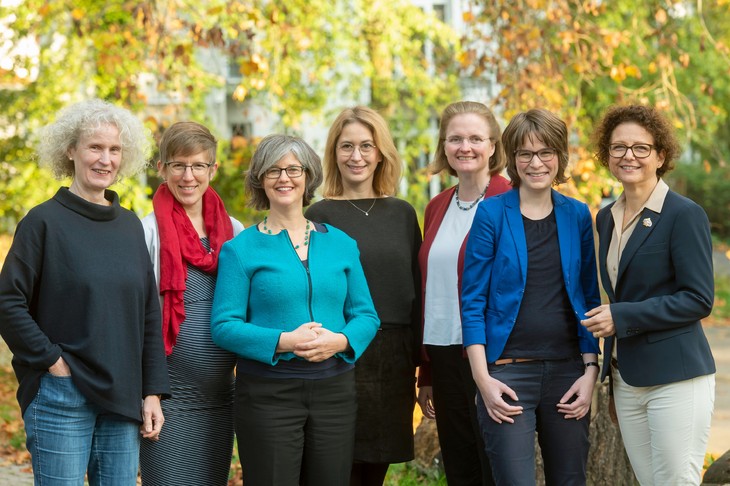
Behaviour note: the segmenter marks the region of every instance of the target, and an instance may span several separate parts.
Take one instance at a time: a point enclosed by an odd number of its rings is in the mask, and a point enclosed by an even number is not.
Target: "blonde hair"
[[[374,143],[383,158],[376,168],[372,183],[374,192],[379,196],[390,195],[395,195],[401,176],[402,164],[386,121],[383,117],[371,108],[363,106],[356,106],[342,111],[335,120],[330,128],[326,144],[324,157],[325,179],[323,193],[324,197],[342,196],[343,190],[342,177],[338,169],[336,152],[338,140],[346,126],[352,123],[360,123],[369,129],[373,135]]]
[[[449,165],[445,150],[445,144],[446,132],[449,124],[454,117],[465,114],[474,114],[483,118],[487,124],[490,130],[489,139],[495,148],[493,155],[489,158],[489,174],[492,176],[500,173],[505,168],[505,158],[501,140],[500,127],[493,113],[484,104],[470,101],[460,101],[448,105],[443,111],[440,119],[439,128],[439,137],[434,159],[429,168],[433,174],[437,174],[445,170],[452,176],[457,176],[456,171]]]
[[[69,149],[76,146],[83,135],[92,135],[106,125],[113,125],[118,129],[122,150],[122,154],[118,176],[120,178],[132,176],[144,170],[148,164],[153,146],[151,135],[139,119],[126,109],[121,108],[99,99],[90,99],[70,105],[58,113],[56,121],[42,128],[40,132],[40,140],[37,152],[40,166],[49,169],[57,179],[74,176],[74,163],[68,156]]]

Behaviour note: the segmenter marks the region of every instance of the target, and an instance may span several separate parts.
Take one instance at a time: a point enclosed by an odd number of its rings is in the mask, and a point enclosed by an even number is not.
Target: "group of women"
[[[0,276],[0,332],[11,349],[36,484],[79,484],[134,485],[139,468],[143,484],[227,484],[235,429],[245,485],[382,485],[390,464],[413,459],[412,409],[417,400],[425,417],[435,418],[449,485],[534,484],[534,436],[540,441],[547,484],[585,484],[591,399],[598,375],[608,376],[626,449],[640,484],[698,484],[714,400],[714,363],[699,321],[712,311],[713,281],[709,224],[701,207],[670,190],[660,177],[671,169],[680,152],[670,123],[656,109],[635,105],[610,108],[595,130],[597,157],[624,187],[624,194],[597,215],[600,278],[611,303],[600,305],[592,219],[588,206],[553,189],[567,180],[568,134],[566,124],[551,112],[537,108],[514,116],[502,134],[494,115],[480,102],[455,102],[443,110],[432,173],[450,173],[459,183],[436,196],[426,207],[423,240],[414,207],[395,197],[403,167],[384,118],[361,105],[341,112],[329,130],[323,162],[302,138],[270,134],[259,143],[244,180],[249,204],[266,215],[244,231],[210,185],[217,169],[215,137],[202,125],[185,121],[168,127],[160,141],[157,168],[163,181],[153,197],[154,212],[141,221],[120,206],[111,184],[142,169],[150,147],[141,124],[127,111],[94,99],[68,107],[45,130],[39,146],[39,162],[73,181],[21,220]],[[604,338],[603,367],[598,366],[599,338]],[[324,179],[323,199],[310,205]]]

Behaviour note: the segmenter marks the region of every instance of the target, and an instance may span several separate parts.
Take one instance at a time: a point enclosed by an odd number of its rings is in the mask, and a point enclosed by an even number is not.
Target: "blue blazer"
[[[608,296],[616,333],[604,341],[604,362],[601,375],[602,381],[608,373],[614,340],[619,339],[617,358],[622,378],[631,386],[654,386],[680,381],[715,372],[715,363],[699,320],[710,314],[714,299],[714,282],[711,235],[708,219],[703,209],[692,201],[669,190],[660,214],[645,208],[640,216],[639,222],[628,241],[620,259],[615,290],[611,286],[606,266],[606,259],[614,228],[610,205],[598,212],[597,225],[599,237],[599,262],[602,284]],[[642,224],[647,219],[652,223]]]
[[[487,360],[490,364],[500,358],[517,318],[526,284],[527,270],[527,248],[518,190],[514,189],[506,193],[486,200],[479,204],[467,241],[462,286],[462,322],[464,347],[478,343],[486,345]],[[576,318],[576,332],[581,353],[599,353],[598,340],[580,324],[586,312],[600,304],[600,296],[598,288],[592,218],[587,205],[552,190],[552,197],[557,227],[563,278],[569,299]]]

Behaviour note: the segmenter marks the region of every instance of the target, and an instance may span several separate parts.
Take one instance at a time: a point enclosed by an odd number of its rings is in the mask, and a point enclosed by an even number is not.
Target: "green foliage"
[[[434,486],[446,486],[447,484],[445,476],[442,470],[435,468],[428,471],[422,471],[412,462],[408,463],[394,464],[390,466],[384,483],[385,486],[419,486],[423,485]]]
[[[712,315],[714,319],[727,322],[730,318],[730,276],[724,275],[715,275],[715,300]]]
[[[713,234],[723,239],[730,239],[730,167],[713,167],[708,164],[697,164],[687,163],[679,164],[675,170],[669,173],[668,182],[679,192],[702,205],[706,212],[710,221]]]
[[[364,90],[370,90],[374,105],[392,120],[394,135],[403,141],[403,156],[410,166],[430,148],[425,128],[436,112],[458,94],[452,54],[458,51],[458,38],[448,27],[405,0],[367,2],[359,0],[287,0],[283,2],[231,0],[212,0],[199,7],[186,2],[157,2],[122,0],[21,0],[0,8],[0,45],[5,58],[0,69],[0,117],[2,123],[0,153],[0,230],[8,231],[27,210],[51,196],[59,184],[37,169],[33,160],[34,132],[51,121],[61,106],[91,96],[103,98],[141,113],[158,137],[171,122],[186,118],[206,123],[205,103],[212,88],[225,88],[224,70],[210,59],[225,60],[240,69],[241,79],[231,89],[234,100],[242,101],[251,97],[280,116],[283,130],[297,133],[301,129],[305,114],[321,118],[343,108],[327,104],[338,97],[354,105]],[[221,170],[216,182],[237,216],[247,223],[258,216],[243,204],[241,173],[250,157],[250,148],[241,152],[224,144],[219,154]],[[141,180],[131,180],[122,187],[124,203],[141,214],[150,209],[144,198],[150,193]],[[160,99],[148,100],[142,87],[148,83],[155,85]],[[432,64],[425,61],[425,45],[434,52]],[[409,176],[411,187],[422,179]],[[151,170],[149,181],[158,182]],[[23,45],[35,47],[24,52]]]
[[[717,135],[729,133],[727,108],[730,94],[728,42],[730,29],[730,2],[711,2],[703,8],[703,2],[643,0],[617,0],[610,2],[577,2],[573,0],[503,0],[496,2],[482,1],[467,18],[470,26],[462,62],[464,72],[500,87],[491,102],[508,119],[518,112],[538,106],[555,111],[567,121],[573,135],[572,186],[590,203],[597,204],[602,190],[614,184],[607,172],[596,167],[589,138],[595,123],[610,104],[633,102],[654,105],[667,112],[695,157],[717,166],[728,158],[728,138]]]

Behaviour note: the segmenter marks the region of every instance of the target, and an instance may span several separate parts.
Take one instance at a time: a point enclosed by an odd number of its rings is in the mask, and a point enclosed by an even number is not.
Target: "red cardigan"
[[[422,306],[425,306],[425,291],[428,266],[428,258],[430,250],[455,191],[456,185],[439,194],[430,201],[425,209],[424,224],[424,237],[418,257],[421,273],[421,288]],[[423,342],[424,323],[422,321],[421,344],[421,364],[419,368],[418,386],[431,386],[431,364]],[[485,195],[485,199],[505,192],[512,188],[508,179],[500,175],[493,175]],[[458,283],[460,290],[463,269],[465,248],[468,237],[468,232],[459,250],[457,267]]]

